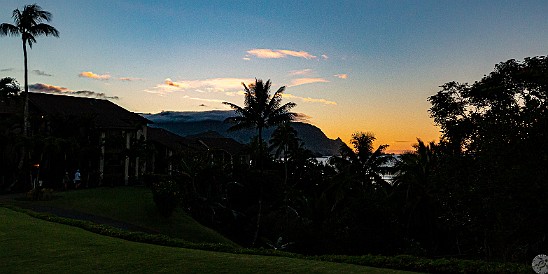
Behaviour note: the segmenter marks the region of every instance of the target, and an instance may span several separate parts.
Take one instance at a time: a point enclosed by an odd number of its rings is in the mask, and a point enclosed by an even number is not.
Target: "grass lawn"
[[[119,272],[138,273],[275,273],[413,273],[409,272],[366,267],[355,265],[276,257],[251,255],[241,255],[167,247],[127,241],[95,234],[78,228],[45,221],[5,208],[0,207],[0,236],[1,240],[0,249],[0,269],[2,273],[90,273],[94,272],[105,273]]]
[[[222,243],[236,246],[235,244],[215,231],[200,224],[193,219],[178,208],[170,218],[166,219],[158,215],[152,198],[152,194],[149,189],[142,187],[124,187],[106,188],[107,187],[54,193],[54,199],[49,201],[12,201],[16,205],[32,203],[47,206],[69,209],[122,221],[143,227],[173,237],[183,239],[190,242],[201,243]]]

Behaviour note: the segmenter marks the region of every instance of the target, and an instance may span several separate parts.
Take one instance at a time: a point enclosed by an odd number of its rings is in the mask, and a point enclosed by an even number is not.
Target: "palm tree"
[[[269,79],[265,84],[261,79],[256,79],[254,84],[250,84],[249,87],[242,83],[245,94],[244,108],[229,102],[222,102],[228,105],[236,112],[237,116],[227,118],[225,122],[235,124],[229,128],[230,131],[251,128],[257,129],[259,143],[263,144],[263,136],[262,138],[263,129],[294,120],[297,114],[289,111],[297,105],[292,102],[281,105],[282,96],[286,86],[281,86],[271,97],[270,92],[271,83]],[[260,166],[262,170],[262,164]]]
[[[373,142],[376,138],[372,133],[366,132],[357,132],[352,135],[352,137],[350,142],[354,148],[350,148],[346,143],[341,145],[340,150],[341,158],[335,157],[331,158],[331,163],[341,172],[345,172],[351,174],[363,187],[374,185],[383,187],[387,185],[387,182],[381,176],[389,172],[388,163],[391,161],[392,157],[384,152],[388,145],[381,145],[376,149],[373,148]]]
[[[298,147],[300,139],[297,136],[297,131],[293,128],[289,122],[287,122],[280,125],[276,128],[272,134],[270,142],[270,149],[275,151],[275,157],[278,158],[283,154],[284,158],[284,161],[287,161],[287,157],[290,153],[290,151]]]
[[[275,156],[276,158],[280,157],[283,152],[284,162],[284,185],[288,184],[287,183],[288,173],[287,163],[288,159],[288,155],[293,151],[299,147],[299,142],[300,140],[297,136],[297,131],[293,128],[289,122],[287,122],[280,125],[276,128],[272,134],[270,142],[270,149],[273,150],[275,149]]]
[[[42,10],[42,8],[36,4],[24,6],[23,12],[16,8],[12,13],[12,17],[14,21],[14,25],[7,23],[0,24],[0,36],[8,35],[13,36],[21,35],[24,55],[25,82],[24,87],[25,100],[24,115],[24,124],[23,128],[24,136],[28,136],[29,121],[28,106],[28,77],[27,54],[27,42],[30,48],[32,48],[33,43],[36,43],[35,36],[43,35],[47,36],[51,35],[55,37],[59,37],[59,32],[52,26],[41,22],[51,20],[52,16],[50,12]]]
[[[256,79],[254,84],[250,84],[249,87],[242,83],[245,93],[244,108],[229,102],[222,102],[228,105],[236,112],[237,116],[227,118],[225,122],[235,124],[229,128],[230,131],[250,128],[257,128],[259,145],[259,153],[260,157],[259,162],[261,173],[263,172],[263,159],[262,161],[263,140],[262,135],[263,129],[273,126],[292,121],[296,117],[296,113],[290,112],[290,110],[297,105],[291,102],[282,105],[281,102],[285,86],[280,87],[272,96],[270,93],[271,82],[269,80],[264,83],[261,79]],[[262,206],[262,181],[260,181],[260,192],[259,196],[256,228],[252,243],[253,247],[255,245],[260,229]]]
[[[403,153],[396,163],[395,168],[397,171],[394,182],[394,186],[405,198],[403,206],[403,212],[407,219],[405,225],[408,234],[411,227],[411,223],[420,224],[418,231],[423,231],[434,226],[433,220],[424,216],[432,216],[431,212],[434,207],[432,205],[435,197],[434,190],[435,185],[432,176],[437,164],[439,155],[439,146],[432,142],[426,144],[421,140],[417,138],[417,144],[413,145],[415,151]],[[432,222],[433,223],[426,223],[426,219]]]

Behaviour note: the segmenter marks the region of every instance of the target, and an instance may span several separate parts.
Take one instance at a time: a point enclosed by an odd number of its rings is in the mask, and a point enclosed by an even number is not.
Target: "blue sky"
[[[85,90],[120,98],[113,101],[132,111],[156,113],[163,110],[188,111],[223,109],[222,100],[242,104],[240,81],[248,82],[255,78],[272,79],[274,89],[286,85],[286,99],[298,104],[295,111],[308,115],[310,122],[320,127],[331,138],[341,137],[346,142],[354,131],[371,131],[377,135],[379,144],[389,144],[393,150],[408,149],[418,136],[426,141],[437,139],[438,133],[427,113],[430,104],[425,99],[439,90],[438,86],[449,81],[472,82],[491,72],[496,62],[547,54],[548,36],[548,2],[544,1],[78,1],[44,1],[37,4],[54,15],[50,23],[60,31],[60,38],[40,37],[29,54],[29,68],[31,72],[29,81],[36,90],[63,93]],[[0,37],[0,77],[12,76],[23,85],[23,72],[21,43],[19,38]],[[3,0],[0,12],[0,22],[12,22],[11,11],[24,5],[21,1]]]

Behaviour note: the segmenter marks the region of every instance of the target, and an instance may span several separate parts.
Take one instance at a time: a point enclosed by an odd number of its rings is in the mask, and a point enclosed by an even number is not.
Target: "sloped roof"
[[[219,137],[221,138],[209,138],[205,137],[207,138],[199,138],[198,140],[202,142],[204,144],[210,149],[215,150],[223,150],[227,152],[231,155],[238,155],[245,151],[245,146],[242,144],[231,138]]]
[[[161,128],[157,128],[147,127],[147,139],[150,141],[156,142],[172,150],[177,151],[203,151],[206,149],[197,140],[185,138]]]
[[[107,100],[69,96],[38,93],[29,93],[29,104],[39,112],[49,115],[72,116],[83,116],[92,117],[96,126],[100,128],[133,129],[139,125],[153,123],[147,119],[125,109]]]

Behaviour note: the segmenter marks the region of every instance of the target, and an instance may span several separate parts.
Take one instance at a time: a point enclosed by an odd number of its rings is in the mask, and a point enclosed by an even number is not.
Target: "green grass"
[[[193,219],[178,208],[170,218],[164,218],[158,215],[152,199],[152,194],[149,189],[142,187],[118,187],[114,188],[96,188],[83,190],[62,192],[56,192],[53,200],[47,201],[19,201],[7,202],[17,205],[21,205],[33,203],[40,205],[69,209],[122,221],[146,228],[173,237],[196,243],[221,243],[236,246],[235,244],[215,231],[200,224]]]
[[[0,260],[1,273],[90,273],[94,272],[105,273],[119,272],[138,273],[323,273],[412,273],[407,272],[345,264],[279,257],[235,254],[195,250],[160,246],[127,241],[95,234],[75,227],[49,222],[31,217],[25,214],[0,207]]]

